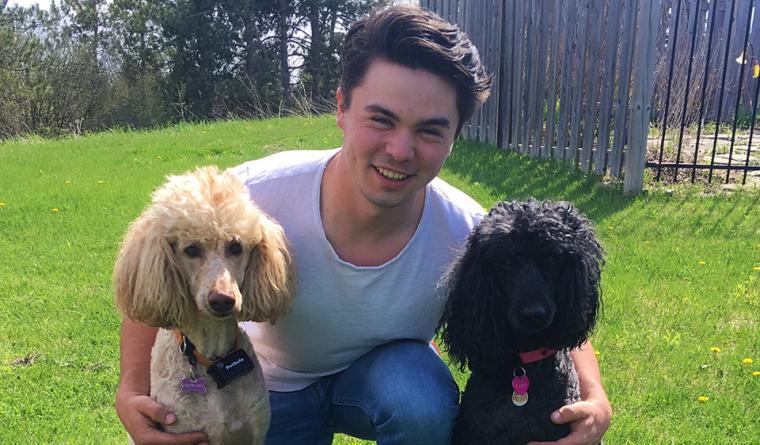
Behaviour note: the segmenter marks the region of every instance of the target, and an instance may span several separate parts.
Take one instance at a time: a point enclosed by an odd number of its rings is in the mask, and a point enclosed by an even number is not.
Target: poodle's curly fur
[[[152,202],[128,230],[114,269],[115,303],[125,317],[160,329],[152,350],[151,367],[151,396],[177,414],[177,422],[166,429],[171,432],[205,431],[212,443],[263,443],[270,418],[268,396],[259,364],[248,336],[238,328],[238,321],[273,322],[289,310],[295,287],[293,263],[282,228],[254,205],[245,186],[230,172],[220,172],[214,167],[207,167],[179,176],[172,176],[153,193]],[[223,357],[238,344],[252,360],[255,370],[219,390],[199,363],[196,375],[207,380],[205,394],[180,392],[181,381],[193,373],[188,359],[179,349],[173,330],[179,330],[194,344],[198,352],[209,358]]]
[[[496,204],[469,236],[465,249],[443,278],[442,285],[448,289],[448,300],[441,320],[442,338],[451,359],[463,369],[468,366],[472,373],[461,399],[461,410],[455,428],[454,444],[523,444],[529,441],[557,440],[570,432],[566,425],[556,426],[548,419],[553,411],[580,398],[578,379],[568,351],[584,343],[593,329],[601,303],[599,283],[604,251],[596,239],[591,223],[568,203],[530,202],[503,202]],[[522,407],[512,404],[512,378],[521,366],[530,379],[528,403]],[[530,364],[521,364],[518,353],[549,347],[558,351],[554,356]]]

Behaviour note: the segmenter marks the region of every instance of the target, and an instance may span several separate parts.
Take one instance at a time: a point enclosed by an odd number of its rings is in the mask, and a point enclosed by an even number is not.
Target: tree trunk
[[[256,91],[257,77],[256,57],[260,47],[260,34],[254,13],[247,13],[244,19],[243,42],[245,46],[243,57],[244,57],[244,71],[246,76],[246,80],[253,91]]]
[[[311,31],[311,39],[309,53],[309,66],[308,70],[312,80],[312,90],[311,92],[313,97],[321,97],[321,63],[323,50],[322,29],[322,24],[320,20],[319,0],[310,0],[308,15]]]
[[[281,76],[281,85],[283,97],[286,104],[291,103],[290,78],[290,69],[288,59],[288,31],[287,20],[289,15],[288,8],[288,4],[287,0],[279,0],[279,11],[278,32],[280,40],[280,54]]]

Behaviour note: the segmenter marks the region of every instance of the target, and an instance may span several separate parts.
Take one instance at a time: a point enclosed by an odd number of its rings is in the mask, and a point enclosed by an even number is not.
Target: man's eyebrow
[[[372,113],[379,113],[384,115],[394,120],[399,120],[397,115],[391,111],[379,105],[375,104],[370,104],[365,107],[365,111]]]
[[[447,129],[450,128],[451,124],[449,119],[444,117],[436,117],[421,121],[417,126],[439,126]],[[365,107],[365,111],[372,113],[379,113],[393,120],[398,121],[399,119],[397,115],[391,111],[379,105],[375,104],[370,104]]]
[[[450,128],[450,119],[443,117],[438,117],[436,118],[427,119],[421,122],[419,126],[439,126],[447,129]]]

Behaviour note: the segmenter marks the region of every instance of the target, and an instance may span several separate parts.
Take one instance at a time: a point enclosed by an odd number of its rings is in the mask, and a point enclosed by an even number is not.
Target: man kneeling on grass
[[[457,412],[458,388],[445,364],[429,345],[445,303],[435,284],[470,231],[480,220],[484,211],[478,203],[437,177],[464,123],[487,98],[491,82],[466,34],[433,14],[413,7],[392,7],[354,24],[345,39],[341,84],[337,92],[337,123],[344,133],[343,147],[337,150],[284,152],[236,167],[259,207],[279,221],[291,243],[298,272],[299,290],[292,312],[273,325],[253,322],[245,326],[258,353],[270,393],[272,416],[267,445],[330,445],[336,432],[388,444],[449,444]],[[116,399],[117,413],[136,443],[202,443],[206,436],[200,432],[173,436],[160,431],[158,424],[172,423],[174,416],[148,396],[150,352],[156,330],[125,319],[121,336],[121,380]],[[565,445],[597,444],[610,423],[611,411],[590,344],[572,353],[580,377],[583,401],[562,408],[551,416],[554,423],[572,423],[572,433],[560,442]]]

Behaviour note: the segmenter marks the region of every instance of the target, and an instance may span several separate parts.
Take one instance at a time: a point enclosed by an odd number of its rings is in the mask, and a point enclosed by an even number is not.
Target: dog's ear
[[[185,295],[187,291],[183,288],[179,270],[171,246],[165,236],[158,217],[149,208],[131,225],[126,235],[114,268],[113,279],[115,291],[115,304],[123,315],[133,320],[155,327],[172,328],[181,324],[183,314],[187,313],[188,299]]]
[[[474,364],[487,362],[487,354],[491,354],[496,335],[495,314],[505,312],[495,307],[499,302],[499,294],[495,280],[495,272],[489,262],[484,259],[484,247],[480,241],[477,228],[469,237],[465,250],[453,264],[443,279],[443,286],[448,289],[447,302],[439,326],[442,331],[442,338],[450,358],[463,370],[466,365],[472,368]]]
[[[263,214],[259,218],[259,222],[262,232],[262,239],[252,250],[248,268],[246,272],[241,291],[243,297],[242,308],[240,316],[240,320],[267,321],[273,323],[281,316],[290,310],[292,299],[296,289],[294,264],[281,226]]]
[[[602,303],[600,282],[604,251],[596,239],[590,224],[585,218],[579,216],[580,220],[573,236],[576,241],[575,250],[571,256],[571,260],[566,262],[566,268],[561,276],[558,288],[564,290],[564,298],[560,299],[557,311],[561,311],[566,314],[564,326],[558,326],[557,331],[562,333],[562,338],[557,338],[558,342],[579,346],[585,342],[594,329]]]

